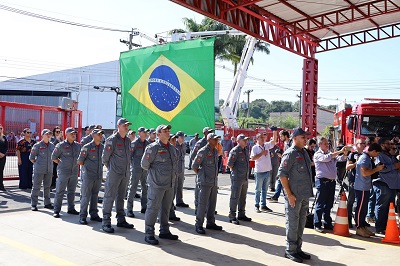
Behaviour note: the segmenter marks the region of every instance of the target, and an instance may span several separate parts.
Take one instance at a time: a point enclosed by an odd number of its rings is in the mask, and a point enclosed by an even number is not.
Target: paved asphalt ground
[[[39,212],[30,212],[30,191],[18,189],[18,181],[6,181],[7,193],[0,192],[0,265],[152,265],[296,265],[283,257],[285,246],[285,234],[284,201],[281,196],[278,203],[268,203],[273,213],[255,213],[253,208],[254,196],[254,181],[250,179],[247,200],[247,215],[253,218],[253,222],[243,222],[239,225],[230,224],[227,216],[229,203],[230,185],[229,175],[220,175],[216,222],[225,229],[220,233],[208,229],[206,235],[197,235],[194,229],[193,191],[194,185],[194,175],[192,171],[187,171],[184,192],[184,199],[192,208],[177,208],[177,214],[182,220],[171,224],[171,232],[180,236],[178,241],[160,239],[160,246],[151,246],[144,242],[144,215],[140,213],[140,203],[136,200],[134,210],[137,218],[127,218],[127,221],[135,225],[135,229],[131,230],[115,227],[116,219],[111,220],[116,230],[114,234],[102,233],[100,223],[89,221],[89,225],[79,225],[78,216],[66,214],[66,206],[63,207],[60,219],[52,218],[52,212],[42,208],[43,201],[39,202]],[[337,236],[328,231],[324,234],[318,233],[311,229],[305,229],[303,250],[312,254],[312,259],[304,263],[311,265],[365,265],[369,264],[398,265],[399,245],[381,244],[382,235],[366,239],[356,236],[354,230],[350,230],[352,237]],[[76,207],[79,211],[79,188],[76,195]],[[337,203],[333,209],[333,219],[337,208]],[[99,204],[100,216],[102,206]]]

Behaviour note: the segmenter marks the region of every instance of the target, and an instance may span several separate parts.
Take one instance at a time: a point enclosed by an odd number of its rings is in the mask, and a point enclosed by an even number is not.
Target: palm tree
[[[224,61],[228,61],[232,63],[234,67],[234,74],[236,73],[238,64],[239,64],[240,60],[246,40],[246,37],[243,35],[239,36],[223,35],[217,35],[214,45],[214,58]],[[190,32],[211,31],[230,30],[233,29],[224,24],[207,17],[205,17],[200,24],[194,20],[190,18],[183,18],[183,22],[185,26],[186,30],[178,29],[174,30],[174,32]],[[256,44],[255,50],[268,54],[270,53],[269,44],[261,41]],[[253,57],[251,61],[253,64]]]

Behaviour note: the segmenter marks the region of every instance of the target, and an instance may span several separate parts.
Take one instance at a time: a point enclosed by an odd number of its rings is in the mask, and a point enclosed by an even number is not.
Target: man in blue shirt
[[[330,215],[331,208],[333,207],[337,173],[336,166],[336,162],[347,160],[347,154],[348,152],[344,146],[340,151],[330,152],[329,149],[329,143],[327,139],[319,136],[318,141],[319,150],[314,155],[314,160],[316,172],[316,177],[315,186],[317,190],[317,197],[314,215],[314,227],[317,232],[323,233],[322,224],[322,215],[324,215],[324,229],[329,230],[333,230],[332,219]],[[344,155],[338,155],[342,153]]]
[[[376,204],[375,211],[376,222],[375,224],[376,232],[381,234],[385,234],[385,230],[387,222],[390,202],[394,202],[396,193],[396,189],[400,189],[400,174],[398,170],[400,167],[400,162],[397,162],[396,158],[390,154],[390,150],[391,146],[389,139],[385,138],[380,138],[378,142],[382,147],[382,151],[377,158],[376,165],[380,163],[386,167],[381,171],[380,171],[377,179],[373,180],[373,187],[376,194]]]
[[[379,144],[374,143],[370,145],[367,152],[363,152],[361,156],[357,159],[354,187],[355,194],[357,203],[355,215],[356,225],[357,227],[356,234],[365,237],[369,237],[375,235],[365,227],[367,224],[365,220],[367,214],[368,208],[368,200],[370,196],[370,191],[372,183],[371,180],[371,175],[383,169],[385,165],[377,165],[374,169],[372,166],[371,157],[374,158],[378,156],[382,150]]]
[[[359,157],[361,156],[366,144],[366,141],[362,139],[357,139],[356,142],[355,147],[355,151],[350,153],[348,157],[346,165],[346,169],[348,172],[348,184],[349,182],[348,189],[347,204],[348,220],[349,228],[353,228],[353,222],[352,224],[353,216],[353,207],[355,200],[354,184],[355,180],[356,169],[356,165]]]

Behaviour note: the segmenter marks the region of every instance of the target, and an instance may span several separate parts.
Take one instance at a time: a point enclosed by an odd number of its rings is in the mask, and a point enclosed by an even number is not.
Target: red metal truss
[[[317,106],[318,68],[318,60],[314,59],[304,59],[303,68],[303,77],[302,98],[302,102],[301,104],[302,108],[301,112],[302,118],[302,126],[306,131],[310,132],[313,137],[317,137],[317,131],[316,127],[317,123]]]
[[[400,37],[400,22],[394,24],[362,31],[334,37],[322,40],[319,42],[319,46],[317,49],[317,53],[322,52],[353,46],[359,45],[363,44],[396,37]]]
[[[172,1],[225,24],[257,38],[299,55],[308,58],[313,58],[315,54],[317,43],[312,36],[308,36],[307,34],[295,36],[290,28],[283,26],[282,20],[273,16],[257,6],[253,5],[256,1],[239,1],[235,2],[228,0],[170,0]]]
[[[368,19],[375,27],[379,25],[371,18],[386,14],[400,12],[400,6],[392,0],[378,0],[376,1],[359,4],[352,4],[352,2],[348,1],[349,7],[334,11],[314,16],[308,16],[303,19],[301,19],[287,24],[292,26],[295,34],[311,33],[312,32],[323,29],[351,23],[357,21]],[[297,30],[301,28],[301,32]]]

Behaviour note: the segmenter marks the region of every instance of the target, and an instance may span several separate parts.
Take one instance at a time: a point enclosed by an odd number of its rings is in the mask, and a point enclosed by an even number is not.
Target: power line
[[[75,22],[59,19],[47,16],[42,15],[35,13],[23,10],[0,4],[0,9],[18,14],[36,18],[50,21],[69,25],[87,28],[99,30],[118,32],[131,32],[131,30],[124,30],[112,28],[103,27]]]

